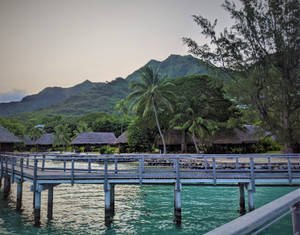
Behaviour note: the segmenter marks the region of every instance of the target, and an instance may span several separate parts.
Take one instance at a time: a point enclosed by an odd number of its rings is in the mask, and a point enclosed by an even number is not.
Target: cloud
[[[15,101],[21,101],[23,97],[27,96],[26,95],[26,92],[22,90],[15,90],[5,93],[0,93],[0,103],[5,103]]]

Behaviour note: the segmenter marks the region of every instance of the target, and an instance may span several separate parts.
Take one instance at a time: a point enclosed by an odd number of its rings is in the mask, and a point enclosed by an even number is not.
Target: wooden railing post
[[[15,179],[14,175],[15,177],[14,173],[15,175],[15,173],[14,169],[15,171],[15,162],[16,158],[14,157],[12,157],[11,160],[11,182],[14,183]]]
[[[36,197],[37,185],[37,174],[38,162],[38,158],[37,160],[35,156],[34,161],[34,167],[33,182],[33,207],[35,208]]]
[[[91,159],[89,157],[88,162],[88,173],[91,173]]]
[[[3,158],[4,157],[0,156],[0,165],[1,169],[0,176],[0,190],[2,185],[3,171]]]
[[[239,169],[239,156],[240,155],[236,156],[236,169]]]
[[[22,183],[23,182],[24,172],[24,160],[22,157],[20,160],[20,172],[21,176],[20,174],[21,178]]]
[[[253,157],[250,157],[250,169],[251,183],[251,187],[253,192],[254,192],[256,191],[255,186],[255,181],[254,166],[255,168],[254,164],[254,160]]]
[[[291,163],[289,155],[287,158],[288,162],[288,171],[289,183],[291,186],[292,182],[292,176]]]
[[[42,171],[44,171],[45,165],[45,155],[43,155],[42,160]]]
[[[104,160],[104,191],[106,191],[108,186],[108,164],[107,160]]]
[[[71,177],[71,183],[72,187],[74,184],[74,169],[75,171],[74,166],[75,162],[74,164],[74,159],[72,156],[72,164]]]
[[[11,189],[11,177],[9,177],[8,170],[8,157],[5,157],[5,173],[4,178],[5,176],[4,181],[4,191],[3,198],[6,199],[7,199]]]
[[[143,179],[142,175],[143,177],[144,167],[144,156],[142,156],[139,160],[139,184],[142,185],[142,177]]]
[[[213,180],[215,186],[216,184],[216,160],[214,156],[213,158]]]
[[[118,159],[116,159],[114,160],[115,166],[115,174],[119,173],[118,172]]]
[[[66,170],[66,162],[65,158],[63,164],[64,169],[64,173]]]

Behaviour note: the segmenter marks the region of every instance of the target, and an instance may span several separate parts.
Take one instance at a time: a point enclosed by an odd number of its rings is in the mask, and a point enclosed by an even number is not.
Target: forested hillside
[[[146,65],[132,73],[124,79],[122,78],[117,78],[111,82],[101,83],[94,83],[87,80],[87,81],[70,88],[50,87],[45,89],[38,94],[25,97],[22,101],[18,102],[4,103],[0,104],[0,116],[6,116],[20,114],[24,117],[26,112],[38,112],[35,114],[63,114],[80,115],[95,112],[105,112],[112,113],[116,102],[126,97],[129,93],[129,82],[139,79],[141,69],[146,66],[151,66],[154,70],[159,72],[163,78],[173,78],[198,74],[215,74],[216,70],[209,69],[202,61],[191,56],[170,55],[168,58],[162,61],[150,60]]]

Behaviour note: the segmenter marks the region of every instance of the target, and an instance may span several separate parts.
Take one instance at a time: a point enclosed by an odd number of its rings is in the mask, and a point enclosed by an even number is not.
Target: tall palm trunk
[[[197,155],[198,154],[200,153],[197,143],[194,133],[192,133],[192,137],[193,141],[196,151]]]
[[[157,111],[155,105],[154,99],[152,97],[152,101],[155,117],[156,122],[159,132],[159,133],[161,137],[163,145],[163,153],[165,154],[167,153],[166,149],[166,145],[164,137],[161,130],[158,118]]]

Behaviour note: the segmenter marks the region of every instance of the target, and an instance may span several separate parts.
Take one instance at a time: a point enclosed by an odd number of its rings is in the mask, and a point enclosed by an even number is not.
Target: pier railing
[[[36,178],[59,177],[64,177],[71,176],[72,185],[76,177],[84,178],[92,175],[95,177],[116,177],[118,176],[139,178],[141,184],[144,178],[154,177],[161,178],[173,178],[177,180],[181,178],[206,177],[214,184],[221,178],[228,174],[234,175],[241,179],[245,178],[250,179],[252,184],[255,185],[255,179],[270,173],[276,178],[285,177],[291,185],[296,172],[300,174],[300,154],[249,154],[245,155],[222,154],[218,155],[214,154],[179,154],[181,155],[167,154],[163,155],[157,154],[142,154],[104,155],[57,154],[52,153],[32,154],[8,153],[10,154],[1,154],[1,175],[7,169],[12,175],[21,173],[24,175],[29,174],[30,169]],[[125,169],[119,166],[125,162],[131,162],[130,166]]]
[[[114,187],[118,184],[174,184],[174,212],[176,225],[181,223],[181,191],[182,185],[226,185],[239,187],[240,203],[240,213],[244,214],[246,212],[244,187],[248,193],[248,211],[254,210],[254,194],[256,186],[300,186],[300,154],[249,154],[245,155],[231,154],[216,154],[212,155],[200,154],[131,154],[109,155],[94,155],[47,153],[26,154],[22,153],[0,153],[0,188],[4,177],[4,198],[9,194],[11,183],[17,182],[17,210],[21,209],[22,195],[22,181],[32,182],[34,212],[36,225],[40,224],[41,192],[48,189],[48,218],[52,219],[53,203],[53,188],[60,184],[103,184],[105,199],[105,223],[110,225],[114,212]]]
[[[259,234],[282,218],[288,214],[292,213],[293,226],[294,234],[300,234],[300,188],[288,194],[265,205],[251,212],[228,223],[222,226],[221,226],[210,232],[204,235],[222,235],[226,234],[235,235],[250,234],[254,235]]]

